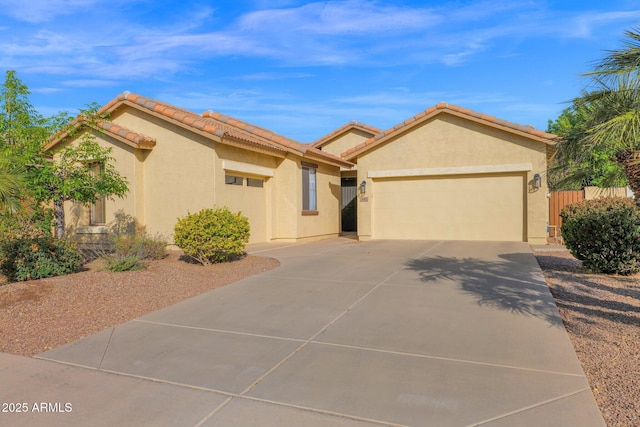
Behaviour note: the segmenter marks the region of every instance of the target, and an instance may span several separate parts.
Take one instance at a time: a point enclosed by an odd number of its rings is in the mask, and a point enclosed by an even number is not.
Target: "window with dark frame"
[[[225,184],[232,185],[237,185],[242,186],[243,184],[243,177],[230,175],[225,175]]]
[[[102,225],[106,224],[106,197],[99,197],[95,202],[91,204],[90,209],[90,225]],[[104,165],[101,163],[93,163],[91,166],[91,170],[94,177],[101,175],[104,171]]]
[[[317,195],[316,191],[317,187],[316,180],[316,174],[317,166],[312,164],[302,163],[302,179],[303,213],[308,212],[317,212]]]
[[[264,181],[263,179],[251,178],[247,178],[247,186],[250,187],[257,187],[261,188],[264,187]]]

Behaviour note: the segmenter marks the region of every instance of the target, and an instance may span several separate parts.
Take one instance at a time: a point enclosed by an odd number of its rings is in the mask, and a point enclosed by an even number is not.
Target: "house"
[[[107,104],[102,110],[110,114],[111,121],[99,124],[100,129],[85,128],[83,132],[92,132],[101,146],[111,147],[116,166],[129,183],[130,193],[125,199],[97,203],[89,209],[70,204],[66,207],[69,231],[78,238],[106,232],[106,224],[120,211],[130,214],[151,231],[171,235],[177,218],[206,207],[226,206],[247,216],[251,226],[251,242],[294,241],[327,237],[351,230],[362,240],[384,239],[495,240],[546,243],[548,208],[545,175],[547,164],[554,152],[554,136],[526,126],[521,126],[458,107],[441,103],[385,131],[361,123],[351,122],[311,144],[302,144],[268,130],[210,110],[201,115],[137,95],[124,93]],[[60,135],[46,147],[54,153],[66,144],[73,144],[80,137]]]
[[[65,207],[68,232],[80,241],[107,232],[106,224],[113,220],[116,212],[123,212],[132,216],[149,230],[171,236],[178,218],[208,207],[227,206],[234,211],[240,211],[249,219],[251,230],[250,242],[289,241],[321,238],[339,234],[340,167],[351,168],[352,163],[307,145],[302,144],[262,128],[210,111],[200,115],[135,94],[123,93],[101,109],[110,114],[111,122],[99,123],[100,129],[84,129],[83,132],[92,132],[100,145],[111,148],[116,167],[129,183],[129,195],[124,199],[109,200],[87,208],[69,203]],[[61,135],[51,141],[47,149],[54,154],[67,144],[74,144],[82,135],[77,133],[73,138]]]

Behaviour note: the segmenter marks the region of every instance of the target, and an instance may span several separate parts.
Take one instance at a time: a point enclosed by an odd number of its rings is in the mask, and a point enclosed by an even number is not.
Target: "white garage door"
[[[380,239],[478,240],[509,241],[525,241],[525,174],[480,174],[475,175],[440,176],[437,177],[374,179],[372,199],[372,214],[373,238]]]

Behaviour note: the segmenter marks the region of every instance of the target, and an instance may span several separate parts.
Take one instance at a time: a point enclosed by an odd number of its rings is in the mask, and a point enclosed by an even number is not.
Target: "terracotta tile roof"
[[[377,134],[382,132],[382,130],[366,124],[355,121],[352,121],[322,137],[315,141],[310,145],[313,147],[318,148],[324,145],[333,139],[354,129],[360,130],[373,136]]]
[[[146,136],[132,131],[110,122],[99,122],[90,125],[99,131],[119,140],[127,145],[137,148],[148,150],[152,149],[156,143],[155,139]],[[71,133],[68,129],[55,134],[49,138],[49,144],[45,147],[45,151],[48,151],[61,142],[67,139]],[[69,124],[71,128],[76,129],[88,123],[82,117],[78,117]]]
[[[203,117],[193,112],[179,108],[169,104],[147,98],[140,95],[125,92],[113,100],[102,109],[106,111],[112,111],[116,109],[120,103],[125,103],[139,109],[145,109],[160,117],[172,120],[178,124],[204,134],[212,136],[217,140],[224,143],[224,137],[227,136],[242,142],[246,145],[258,147],[270,151],[275,151],[283,153],[285,151],[282,147],[260,138],[257,138],[244,132],[240,132],[235,128],[221,124]]]
[[[555,145],[558,136],[537,130],[531,126],[525,126],[510,122],[457,106],[441,102],[383,132],[377,134],[368,140],[352,148],[341,154],[345,159],[350,160],[374,147],[415,126],[434,117],[439,114],[445,113],[450,114],[510,132],[531,138],[551,146]]]
[[[126,92],[119,95],[101,108],[100,113],[110,113],[116,110],[123,104],[139,110],[146,111],[162,119],[205,136],[219,142],[283,157],[290,151],[304,157],[309,156],[322,162],[345,167],[352,167],[352,163],[340,158],[310,147],[270,131],[218,113],[208,112],[202,115],[136,94]],[[128,141],[146,141],[144,137],[112,123],[108,129],[114,134]],[[68,134],[54,136],[46,149],[50,150],[66,138]],[[77,119],[72,123],[76,126],[81,126],[82,122]]]
[[[132,131],[110,122],[100,122],[98,124],[102,130],[116,138],[120,139],[136,148],[151,150],[155,145],[157,140]]]
[[[283,136],[264,128],[247,123],[233,117],[209,110],[203,113],[203,117],[214,121],[219,124],[223,124],[251,134],[285,147],[290,151],[303,157],[311,157],[315,159],[343,167],[353,167],[352,163],[338,157],[322,151],[307,144],[303,144],[292,139]]]

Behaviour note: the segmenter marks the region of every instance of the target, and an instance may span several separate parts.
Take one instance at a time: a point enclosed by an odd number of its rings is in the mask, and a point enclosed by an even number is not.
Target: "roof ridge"
[[[333,161],[339,160],[342,164],[345,160],[339,157],[322,151],[308,144],[304,144],[260,126],[254,125],[231,116],[214,111],[210,109],[202,113],[202,117],[227,124],[227,125],[258,136],[293,150],[303,155],[306,153],[312,153],[315,157],[319,157],[329,159]]]
[[[273,142],[292,148],[305,145],[304,144],[265,128],[255,125],[225,114],[214,111],[210,109],[202,113],[202,117],[207,118],[224,123],[228,125],[249,133],[260,136]],[[304,152],[306,150],[296,150]]]
[[[373,126],[353,120],[323,136],[310,144],[313,147],[317,147],[322,145],[329,140],[335,136],[351,128],[363,129],[375,135],[383,132],[382,130]]]
[[[353,156],[353,154],[360,151],[384,138],[401,131],[401,130],[418,122],[426,120],[438,114],[445,112],[452,114],[462,115],[470,117],[477,121],[482,121],[494,126],[500,126],[511,130],[528,134],[537,138],[548,140],[548,144],[555,144],[556,135],[535,129],[532,125],[522,125],[512,122],[491,116],[442,101],[431,107],[399,123],[379,134],[374,136],[340,154],[344,158],[348,158]]]
[[[259,127],[225,115],[221,121],[215,117],[203,115],[137,94],[126,91],[114,98],[99,110],[99,113],[114,111],[122,103],[134,104],[135,108],[148,110],[156,115],[165,117],[178,122],[182,126],[217,137],[221,142],[226,135],[237,142],[254,145],[254,149],[261,148],[271,152],[276,151],[280,153],[293,152],[304,157],[307,152],[321,158],[330,163],[342,166],[352,166],[351,162],[310,147],[264,128]],[[51,149],[67,137],[69,133],[53,136],[46,149]],[[71,123],[75,126],[81,125],[78,118]],[[129,137],[135,138],[134,134]]]

